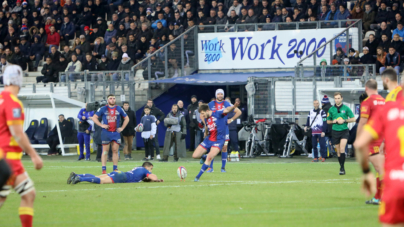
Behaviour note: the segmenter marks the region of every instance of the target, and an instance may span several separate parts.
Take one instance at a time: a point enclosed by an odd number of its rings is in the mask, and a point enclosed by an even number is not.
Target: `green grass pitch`
[[[330,159],[325,163],[311,163],[308,158],[299,157],[290,159],[269,158],[243,159],[239,162],[228,162],[227,173],[220,173],[220,158],[215,158],[215,173],[205,173],[199,182],[192,182],[201,167],[198,160],[182,159],[177,163],[172,162],[162,163],[155,161],[153,173],[164,180],[164,183],[145,183],[100,185],[87,183],[80,183],[76,185],[66,185],[66,179],[71,171],[78,173],[89,173],[97,175],[101,174],[101,164],[97,162],[74,161],[78,157],[44,157],[44,168],[40,171],[35,171],[29,157],[24,156],[23,162],[29,174],[34,181],[37,192],[35,204],[34,226],[59,226],[123,227],[128,226],[244,226],[248,227],[263,226],[356,226],[379,226],[377,213],[378,207],[374,205],[366,205],[364,196],[360,191],[360,181],[361,173],[355,159],[347,159],[346,168],[347,175],[339,176],[339,165],[336,159]],[[0,210],[0,226],[20,226],[18,214],[19,196],[13,192]],[[119,170],[126,171],[141,164],[142,151],[134,155],[136,161],[120,161]],[[177,168],[182,165],[187,169],[188,175],[185,182],[181,182],[177,175]],[[112,163],[107,163],[107,171],[112,171]]]

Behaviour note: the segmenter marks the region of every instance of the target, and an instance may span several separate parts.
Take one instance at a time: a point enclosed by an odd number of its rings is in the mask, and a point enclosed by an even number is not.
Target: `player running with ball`
[[[112,142],[113,162],[113,171],[119,170],[117,166],[119,157],[118,156],[118,152],[119,146],[121,142],[121,138],[120,134],[125,128],[129,121],[129,118],[123,109],[119,106],[115,105],[116,101],[115,95],[111,94],[107,96],[108,105],[102,107],[95,113],[98,117],[102,117],[102,122],[101,124],[97,117],[92,118],[93,122],[102,128],[101,137],[102,142],[103,146],[103,153],[101,158],[102,164],[102,174],[106,174],[106,165],[108,152]],[[125,120],[120,128],[120,120],[122,116]]]
[[[205,104],[201,105],[198,110],[200,114],[205,120],[209,133],[209,134],[204,140],[197,148],[194,152],[192,156],[193,158],[197,159],[202,157],[205,161],[201,168],[200,172],[196,177],[194,181],[197,182],[201,176],[207,169],[211,163],[213,159],[220,151],[222,149],[225,142],[226,128],[226,119],[227,121],[226,115],[233,110],[238,107],[238,102],[234,105],[223,109],[214,111],[210,110],[209,106]],[[210,150],[207,155],[203,155],[209,150]]]
[[[230,119],[228,119],[226,115],[225,119],[226,117],[226,129],[225,142],[222,149],[221,150],[222,163],[221,172],[226,172],[225,168],[227,161],[228,154],[227,151],[228,143],[230,139],[229,138],[229,129],[228,124],[229,124],[235,120],[241,115],[241,111],[237,108],[234,109],[235,115]],[[217,89],[216,92],[215,97],[216,95],[216,100],[209,102],[208,106],[209,106],[210,110],[214,111],[219,110],[232,106],[232,104],[227,101],[224,100],[224,90],[222,89]],[[207,172],[213,172],[213,164],[214,160],[213,159]],[[203,162],[203,160],[201,160],[201,165]]]

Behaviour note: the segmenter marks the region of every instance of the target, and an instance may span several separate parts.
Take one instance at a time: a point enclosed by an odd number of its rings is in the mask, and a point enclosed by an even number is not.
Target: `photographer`
[[[162,162],[167,162],[171,147],[174,146],[174,162],[176,162],[180,159],[178,157],[185,158],[186,154],[185,138],[186,136],[186,123],[184,115],[178,111],[178,105],[174,104],[172,107],[172,111],[168,114],[164,120],[164,124],[167,128],[165,136],[164,146],[163,153],[163,159],[159,160]]]

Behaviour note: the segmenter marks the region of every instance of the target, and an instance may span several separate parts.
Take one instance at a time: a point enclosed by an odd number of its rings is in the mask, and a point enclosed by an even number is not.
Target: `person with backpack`
[[[308,133],[311,132],[312,136],[312,140],[313,158],[312,162],[317,162],[319,161],[318,156],[318,152],[317,145],[319,142],[320,146],[321,161],[325,163],[325,157],[327,157],[326,147],[325,134],[326,130],[327,132],[327,124],[326,120],[327,116],[325,112],[319,108],[319,101],[314,99],[313,103],[314,109],[310,111],[308,116],[306,125],[304,129],[304,131]]]

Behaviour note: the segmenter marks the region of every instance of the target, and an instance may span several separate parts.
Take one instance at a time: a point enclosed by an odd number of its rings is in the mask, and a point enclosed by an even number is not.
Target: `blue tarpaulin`
[[[172,83],[178,84],[201,85],[240,85],[247,84],[247,79],[250,77],[294,77],[295,71],[281,71],[279,72],[262,72],[240,73],[199,73],[183,77],[178,77],[158,80],[158,83]],[[304,72],[304,77],[313,76],[313,71]],[[151,83],[155,83],[156,81],[148,81]]]

